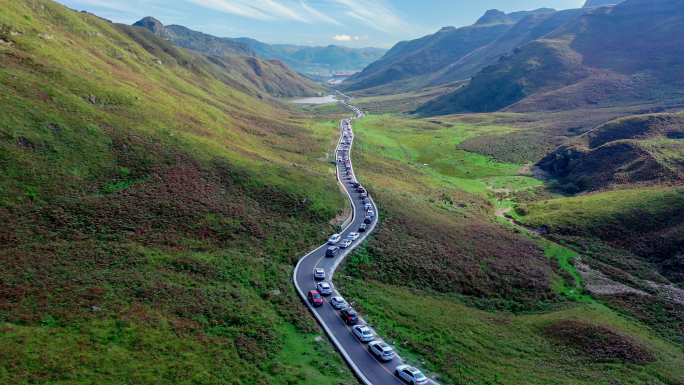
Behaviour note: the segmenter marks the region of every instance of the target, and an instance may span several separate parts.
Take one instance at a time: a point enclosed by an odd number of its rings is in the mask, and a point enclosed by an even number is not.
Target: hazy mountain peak
[[[503,12],[496,9],[492,9],[485,12],[486,13],[474,24],[477,25],[502,24],[513,23],[513,20]]]
[[[446,26],[442,28],[441,27],[440,31],[447,31],[454,30],[457,28],[453,26]]]
[[[552,8],[541,8],[531,11],[523,11],[513,12],[506,15],[513,20],[515,22],[517,22],[521,20],[525,17],[530,14],[551,13],[556,12],[556,10]]]
[[[620,3],[625,0],[586,0],[585,5],[584,3],[583,8],[594,7],[601,6],[612,5]]]

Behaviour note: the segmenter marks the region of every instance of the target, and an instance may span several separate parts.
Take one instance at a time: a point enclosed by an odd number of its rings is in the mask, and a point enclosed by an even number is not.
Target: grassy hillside
[[[499,63],[485,68],[473,78],[469,85],[424,105],[417,111],[426,115],[440,115],[459,112],[477,112],[498,110],[510,106],[510,110],[519,112],[608,106],[682,99],[684,83],[681,59],[684,55],[684,7],[681,2],[666,0],[628,0],[613,7],[593,8],[555,31],[516,50],[514,55],[503,58]]]
[[[3,1],[0,16],[0,180],[0,321],[0,383],[256,383],[354,383],[353,378],[329,345],[313,341],[319,331],[295,294],[289,279],[294,261],[314,244],[320,243],[334,228],[328,222],[346,203],[334,182],[329,165],[321,161],[337,129],[336,124],[320,123],[274,108],[231,87],[227,71],[198,54],[169,45],[144,28],[115,26],[91,15],[72,11],[51,1],[38,0],[29,4]],[[343,370],[329,371],[330,363]]]
[[[610,186],[640,183],[671,183],[680,184],[684,183],[684,132],[683,126],[684,120],[681,114],[651,114],[624,118],[609,122],[567,142],[539,162],[541,167],[562,178],[564,183],[571,183],[579,190],[590,190]]]
[[[680,362],[684,357],[679,346],[661,338],[647,327],[627,320],[599,303],[582,303],[544,314],[516,315],[502,312],[496,313],[477,310],[460,300],[421,289],[410,289],[361,280],[347,281],[341,280],[345,293],[358,299],[356,306],[381,335],[392,343],[403,357],[408,358],[408,363],[428,373],[438,372],[438,382],[446,384],[479,384],[486,383],[509,384],[607,384],[614,382],[625,384],[666,383],[677,384],[681,377]]]
[[[120,24],[113,25],[144,48],[150,56],[167,65],[171,64],[198,70],[208,73],[216,79],[252,97],[274,103],[269,96],[282,97],[288,97],[305,95],[310,96],[321,88],[309,79],[301,76],[277,60],[265,60],[247,56],[224,56],[206,55],[177,47],[153,34],[152,32],[140,27],[133,27]]]
[[[552,234],[566,235],[583,238],[598,238],[616,247],[629,250],[639,256],[659,266],[660,273],[673,282],[682,283],[684,280],[678,255],[684,251],[684,194],[684,187],[668,187],[609,191],[591,195],[557,199],[518,206],[519,221],[536,227],[547,226]],[[582,242],[577,243],[582,246]]]
[[[528,131],[530,123],[549,127],[556,117],[503,114],[499,116],[460,116],[406,121],[387,115],[372,115],[356,122],[355,167],[363,184],[369,189],[381,212],[381,221],[369,239],[348,258],[337,281],[346,298],[351,298],[364,317],[414,365],[445,384],[516,383],[550,384],[631,383],[676,383],[681,376],[681,341],[673,338],[681,327],[677,318],[682,305],[653,296],[647,301],[611,295],[591,297],[583,293],[582,278],[573,264],[578,254],[515,228],[493,216],[512,197],[534,195],[548,183],[523,172],[521,163],[504,163],[483,155],[458,149],[457,145],[470,138]],[[667,281],[652,271],[651,264],[631,255],[622,260],[635,275]],[[659,309],[664,309],[656,322],[647,319]],[[673,206],[671,213],[682,211]]]

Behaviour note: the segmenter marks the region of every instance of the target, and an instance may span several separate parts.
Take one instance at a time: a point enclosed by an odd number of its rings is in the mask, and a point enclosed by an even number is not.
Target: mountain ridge
[[[393,47],[379,60],[371,64],[363,70],[343,82],[340,88],[346,91],[362,91],[371,94],[388,94],[395,93],[397,89],[409,91],[446,83],[438,80],[441,73],[458,61],[487,46],[503,35],[518,22],[533,14],[544,14],[555,10],[548,8],[541,8],[531,11],[523,11],[506,14],[497,10],[489,10],[471,26],[456,28],[443,28],[435,33],[415,40],[399,42]],[[478,70],[485,64],[474,64]]]
[[[475,112],[494,111],[505,108],[517,112],[576,108],[650,102],[672,99],[672,95],[683,97],[684,79],[681,75],[682,63],[676,59],[684,54],[684,3],[668,0],[628,0],[614,6],[589,8],[583,13],[542,38],[530,42],[475,75],[467,86],[426,103],[417,112],[430,115],[455,113],[466,111]]]
[[[258,55],[250,45],[245,43],[226,40],[178,25],[171,25],[165,26],[158,20],[150,16],[148,16],[133,24],[133,26],[139,26],[149,30],[164,40],[185,48],[208,54],[221,56],[236,55],[244,55],[258,57]]]

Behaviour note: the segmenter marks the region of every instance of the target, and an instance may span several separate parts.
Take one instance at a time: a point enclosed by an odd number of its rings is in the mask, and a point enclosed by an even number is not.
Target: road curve
[[[378,359],[367,350],[367,343],[361,341],[352,333],[351,326],[345,324],[338,312],[330,303],[330,296],[342,296],[335,290],[334,284],[331,279],[336,268],[353,248],[362,242],[365,238],[374,228],[378,220],[377,208],[371,197],[371,204],[376,214],[368,228],[348,249],[340,249],[339,255],[332,257],[326,257],[325,253],[328,245],[324,244],[300,259],[294,271],[293,279],[296,290],[302,299],[307,305],[329,338],[362,383],[367,385],[406,384],[403,380],[394,375],[395,367],[405,363],[398,355],[390,361],[383,362]],[[365,211],[362,200],[347,179],[344,163],[337,162],[336,166],[338,179],[349,197],[352,207],[352,215],[350,223],[340,233],[345,240],[350,232],[356,232],[365,219]],[[318,289],[313,274],[314,268],[324,268],[326,275],[326,282],[330,283],[333,288],[333,295],[323,297],[324,301],[323,306],[313,307],[307,299],[307,292]],[[350,128],[352,120],[366,116],[353,106],[343,102],[339,103],[353,110],[357,116],[349,118]],[[342,136],[335,152],[335,159],[337,159],[338,150],[343,144]],[[354,137],[352,135],[349,153],[350,161]],[[344,119],[339,125],[343,129]],[[366,324],[361,318],[359,324]],[[380,339],[376,334],[376,340]]]

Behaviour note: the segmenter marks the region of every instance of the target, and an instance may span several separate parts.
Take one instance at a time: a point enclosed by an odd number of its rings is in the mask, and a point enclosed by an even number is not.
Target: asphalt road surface
[[[335,289],[331,296],[323,296],[324,301],[323,306],[313,307],[305,297],[310,290],[317,290],[317,282],[312,275],[315,268],[324,268],[327,276],[324,281],[334,285],[331,279],[336,268],[352,247],[359,244],[374,227],[378,219],[378,212],[371,196],[371,204],[376,214],[368,230],[364,233],[347,249],[340,249],[340,253],[334,257],[328,257],[324,254],[329,245],[325,244],[308,254],[300,260],[295,271],[294,279],[296,288],[316,317],[328,336],[354,371],[362,383],[378,385],[393,384],[407,384],[402,380],[394,375],[395,367],[405,363],[398,357],[386,362],[381,361],[367,350],[368,343],[359,341],[352,331],[352,325],[347,325],[341,317],[339,312],[330,303],[330,297],[341,296]],[[364,220],[366,213],[363,202],[356,190],[347,179],[345,166],[343,162],[337,164],[339,179],[351,198],[354,212],[354,220],[340,233],[345,240],[350,232],[356,232]],[[353,156],[353,137],[349,156]],[[365,324],[361,318],[359,324]],[[364,116],[357,112],[359,117]],[[334,159],[337,159],[337,151]],[[376,336],[376,340],[381,339]]]

